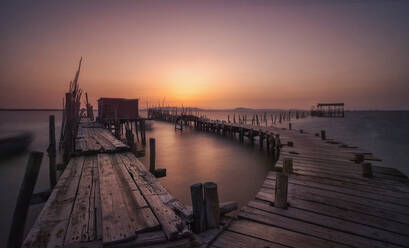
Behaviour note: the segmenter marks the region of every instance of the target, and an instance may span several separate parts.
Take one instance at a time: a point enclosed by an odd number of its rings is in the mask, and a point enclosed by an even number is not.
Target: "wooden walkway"
[[[362,177],[361,165],[354,163],[355,153],[365,153],[368,160],[379,160],[365,151],[355,148],[351,148],[342,143],[331,140],[324,140],[311,134],[301,133],[297,130],[285,130],[276,128],[252,127],[254,132],[279,134],[283,145],[289,141],[293,142],[293,147],[284,146],[276,166],[281,167],[285,157],[293,159],[294,173],[289,175],[288,194],[289,207],[285,209],[274,207],[276,171],[270,171],[256,197],[240,210],[237,219],[212,243],[213,247],[353,247],[409,247],[409,179],[397,170],[392,168],[372,166],[374,174],[373,178]]]
[[[179,120],[183,124],[191,124],[198,130],[226,136],[237,137],[239,141],[258,145],[269,152],[272,139],[278,134],[283,145],[278,161],[269,173],[255,198],[240,210],[235,220],[213,241],[207,244],[212,247],[299,247],[304,248],[315,247],[409,247],[409,180],[404,174],[393,168],[372,165],[373,177],[369,178],[362,175],[361,164],[355,163],[356,155],[364,155],[365,162],[381,160],[368,151],[330,139],[323,139],[316,135],[298,130],[290,130],[282,128],[255,126],[217,121],[192,116],[168,117],[166,112],[158,115],[154,109],[151,113],[154,118],[169,121]],[[293,173],[288,175],[288,209],[274,207],[276,187],[276,176],[282,168],[284,158],[291,158],[293,162]]]
[[[188,209],[170,194],[132,153],[127,151],[128,147],[120,141],[114,138],[112,134],[95,123],[81,122],[76,140],[76,147],[75,156],[71,158],[68,164],[24,242],[23,247],[100,247],[104,246],[115,247],[188,247],[190,242],[188,237],[192,234],[187,227],[187,223],[191,218],[191,210]]]

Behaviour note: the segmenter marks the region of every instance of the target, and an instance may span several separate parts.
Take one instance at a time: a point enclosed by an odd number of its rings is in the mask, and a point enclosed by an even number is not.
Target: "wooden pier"
[[[335,117],[333,118],[339,117],[343,118],[345,116],[344,111],[344,103],[318,103],[316,107],[316,109],[311,110],[311,116],[322,117]]]
[[[182,119],[184,123],[189,124],[199,130],[221,135],[237,137],[240,142],[247,140],[250,144],[259,143],[260,147],[275,155],[272,164],[272,170],[267,176],[264,183],[255,198],[240,210],[235,220],[213,240],[205,245],[213,247],[358,247],[409,247],[409,181],[406,176],[397,170],[389,167],[373,166],[371,162],[380,160],[369,152],[326,137],[324,130],[321,135],[308,133],[302,130],[294,130],[239,124],[217,121],[191,116],[168,116],[153,113],[153,116],[162,116],[161,120],[171,120]]]
[[[171,195],[134,155],[126,145],[114,137],[110,132],[94,122],[81,121],[79,125],[78,134],[75,140],[76,147],[69,162],[24,242],[23,247],[144,247],[160,245],[164,247],[186,247],[190,245],[189,237],[191,233],[186,225],[191,217],[191,211]]]

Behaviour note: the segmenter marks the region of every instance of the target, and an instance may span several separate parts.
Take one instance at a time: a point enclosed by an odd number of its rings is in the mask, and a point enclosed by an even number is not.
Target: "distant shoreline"
[[[21,109],[5,108],[0,108],[0,111],[62,111],[62,109]]]

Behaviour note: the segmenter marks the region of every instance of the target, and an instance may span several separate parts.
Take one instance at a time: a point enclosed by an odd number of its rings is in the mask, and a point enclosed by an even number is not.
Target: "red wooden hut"
[[[100,121],[105,120],[126,120],[137,119],[139,118],[138,107],[138,99],[113,98],[100,98],[98,101],[98,118]]]

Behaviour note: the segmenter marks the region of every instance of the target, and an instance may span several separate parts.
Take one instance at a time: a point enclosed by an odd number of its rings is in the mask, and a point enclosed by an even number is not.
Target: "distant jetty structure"
[[[271,169],[255,197],[242,207],[236,216],[215,238],[210,240],[204,247],[298,247],[302,248],[325,247],[409,247],[409,197],[409,181],[406,175],[393,168],[380,166],[372,163],[382,161],[367,150],[332,139],[323,129],[319,134],[293,128],[289,122],[289,128],[279,128],[273,125],[262,125],[263,122],[230,121],[212,120],[208,118],[196,116],[190,113],[164,110],[160,108],[152,108],[148,110],[150,118],[192,127],[199,131],[221,136],[249,145],[257,145],[272,158]],[[193,217],[195,221],[200,218],[200,212],[193,204]],[[177,132],[187,128],[178,128]],[[329,117],[334,117],[334,111]]]
[[[311,116],[322,117],[339,117],[343,118],[344,116],[344,103],[318,103],[316,107],[316,109],[311,110]]]

